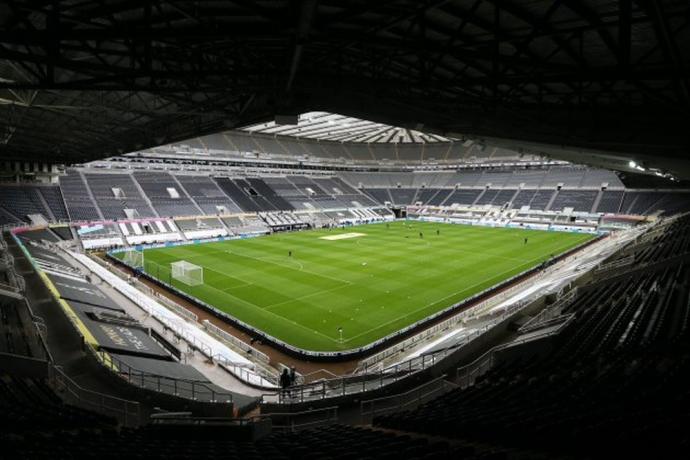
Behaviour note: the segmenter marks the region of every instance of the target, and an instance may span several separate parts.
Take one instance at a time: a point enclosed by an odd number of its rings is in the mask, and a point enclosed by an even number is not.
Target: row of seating
[[[495,189],[513,189],[524,188],[528,189],[549,188],[555,189],[558,185],[564,188],[591,188],[598,189],[605,183],[609,189],[623,189],[624,185],[613,171],[579,167],[551,167],[553,168],[486,170],[423,172],[406,173],[402,172],[343,172],[338,175],[356,187],[373,188],[447,188],[459,185],[463,188],[476,187],[482,188],[488,186]]]
[[[200,459],[222,459],[318,460],[322,459],[345,460],[374,459],[436,459],[440,458],[469,459],[509,458],[510,449],[496,449],[472,443],[431,439],[425,437],[361,427],[334,425],[305,430],[295,433],[275,432],[257,441],[233,440],[230,431],[195,426],[171,427],[152,425],[137,429],[115,429],[110,420],[84,413],[78,409],[52,402],[53,394],[42,381],[24,379],[21,384],[48,402],[35,414],[43,417],[42,421],[36,424],[34,432],[30,433],[26,426],[34,421],[27,415],[16,430],[9,424],[4,434],[3,450],[24,458],[39,459],[55,458],[66,459],[119,459],[123,458]],[[22,416],[8,404],[9,415]]]
[[[94,413],[62,402],[60,398],[44,379],[37,378],[15,377],[3,371],[0,375],[0,437],[3,454],[9,455],[22,449],[11,449],[12,441],[26,440],[27,447],[34,443],[40,443],[42,433],[46,435],[55,435],[74,430],[85,430],[110,428],[114,428],[116,424],[115,420]],[[56,451],[53,458],[61,458]]]
[[[508,204],[514,209],[519,209],[524,206],[529,206],[533,210],[541,210],[560,211],[566,208],[572,208],[576,211],[646,215],[661,212],[666,216],[690,210],[690,194],[682,192],[645,192],[614,190],[598,191],[594,190],[542,189],[492,189],[460,188],[456,189],[444,188],[380,188],[372,187],[363,189],[365,193],[378,203],[383,204],[387,202],[404,206],[419,203],[429,206],[473,205],[477,206],[484,205],[504,206]]]
[[[37,331],[32,323],[28,313],[26,301],[23,300],[5,299],[0,299],[0,353],[7,353],[30,357],[43,357],[44,353],[40,345],[40,339]]]
[[[2,295],[0,297],[0,353],[4,353],[42,359],[46,355],[39,332],[34,323],[34,318],[28,300],[23,295],[25,291],[24,280],[15,270],[13,265],[14,259],[6,248],[5,242],[0,235],[0,289],[20,294],[20,298]]]
[[[364,173],[344,172],[335,177],[294,176],[238,179],[183,174],[175,175],[161,171],[136,171],[132,173],[97,173],[68,169],[60,179],[60,186],[1,186],[0,191],[9,198],[0,205],[0,224],[22,222],[30,214],[42,214],[49,220],[74,220],[122,219],[130,217],[177,217],[203,214],[216,215],[224,213],[347,208],[382,205],[388,202],[397,205],[411,205],[419,202],[425,205],[510,205],[514,210],[529,205],[531,209],[557,211],[571,207],[577,211],[644,215],[659,212],[669,215],[690,210],[690,201],[686,192],[679,192],[622,190],[623,186],[612,172],[585,168],[552,168],[535,170],[484,171],[405,173],[380,172]],[[604,183],[617,188],[602,191],[581,188]],[[491,184],[491,189],[481,189],[478,184]],[[556,185],[563,185],[565,189],[557,190]]]
[[[67,213],[64,204],[59,187],[53,186],[23,185],[0,185],[0,196],[4,197],[0,206],[0,225],[27,222],[29,221],[28,216],[34,214],[39,214],[51,221],[63,221],[68,219]]]

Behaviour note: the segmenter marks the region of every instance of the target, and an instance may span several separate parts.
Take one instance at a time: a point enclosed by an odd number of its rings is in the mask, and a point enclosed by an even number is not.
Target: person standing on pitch
[[[419,236],[422,240],[423,238],[423,233],[421,232],[420,231]]]
[[[289,257],[292,257],[292,252],[290,249],[288,252]]]
[[[437,229],[436,232],[437,236],[440,236],[440,229]]]
[[[524,239],[524,245],[526,245],[528,241],[528,239],[526,236]]]

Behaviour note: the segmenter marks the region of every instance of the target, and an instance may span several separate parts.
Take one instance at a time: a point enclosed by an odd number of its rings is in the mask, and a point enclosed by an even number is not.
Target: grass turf
[[[407,221],[399,221],[388,224],[374,224],[338,229],[282,233],[256,238],[145,250],[145,271],[228,314],[287,343],[307,350],[332,351],[351,349],[366,345],[445,308],[590,239],[591,235]],[[182,260],[204,267],[204,284],[192,287],[170,279],[170,263]],[[358,237],[339,239],[322,239],[348,233],[362,233]],[[339,336],[338,327],[342,327],[342,343]]]

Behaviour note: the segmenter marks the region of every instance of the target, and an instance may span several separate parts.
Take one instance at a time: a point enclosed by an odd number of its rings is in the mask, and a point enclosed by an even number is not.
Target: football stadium
[[[317,459],[507,459],[685,458],[690,442],[690,145],[687,128],[690,87],[690,3],[674,1],[340,1],[58,1],[41,3],[16,0],[0,6],[0,459],[140,458]]]

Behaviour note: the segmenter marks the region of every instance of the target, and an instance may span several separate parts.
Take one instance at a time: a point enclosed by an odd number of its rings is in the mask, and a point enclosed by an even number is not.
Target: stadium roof
[[[240,129],[248,132],[322,140],[345,142],[400,143],[424,143],[447,142],[454,139],[434,134],[428,134],[417,130],[399,127],[326,112],[308,112],[295,117],[298,124],[278,124],[274,121],[256,124]]]
[[[686,0],[632,1],[565,0],[555,1],[513,0],[306,0],[302,1],[190,0],[59,0],[48,2],[13,0],[0,3],[0,155],[4,158],[81,162],[273,120],[276,115],[320,111],[338,113],[395,126],[414,128],[448,137],[512,141],[568,157],[572,161],[594,162],[607,157],[683,172],[690,178],[690,131],[686,128],[690,110],[690,3]]]

